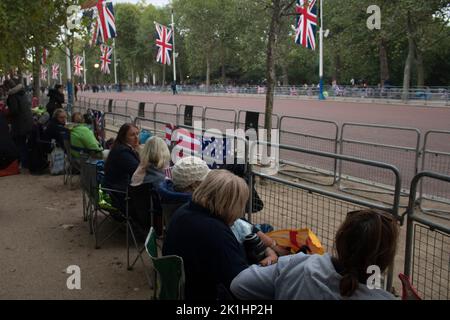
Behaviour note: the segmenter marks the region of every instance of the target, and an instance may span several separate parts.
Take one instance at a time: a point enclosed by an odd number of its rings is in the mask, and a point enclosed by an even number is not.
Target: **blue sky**
[[[169,0],[146,0],[147,5],[148,4],[152,4],[156,6],[163,6],[169,3]],[[120,2],[133,3],[137,3],[140,1],[138,0],[117,0],[114,2],[118,3]]]

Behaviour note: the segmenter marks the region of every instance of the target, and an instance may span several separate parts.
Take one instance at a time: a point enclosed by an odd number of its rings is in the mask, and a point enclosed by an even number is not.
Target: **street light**
[[[92,91],[97,92],[99,91],[97,91],[98,79],[98,68],[101,66],[97,63],[93,65],[95,66],[94,67],[96,71],[95,72],[95,78],[96,80],[95,89],[93,88],[94,90]]]

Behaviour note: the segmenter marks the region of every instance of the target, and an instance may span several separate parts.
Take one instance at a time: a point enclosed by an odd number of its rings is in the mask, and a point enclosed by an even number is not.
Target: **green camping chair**
[[[155,300],[184,300],[184,289],[185,279],[183,258],[174,255],[158,257],[157,235],[153,227],[152,226],[146,240],[145,245],[146,250],[152,260],[154,271],[153,283],[154,297]]]

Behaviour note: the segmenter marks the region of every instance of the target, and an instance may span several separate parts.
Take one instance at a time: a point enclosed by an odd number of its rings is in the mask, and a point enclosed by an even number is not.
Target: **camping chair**
[[[183,258],[174,255],[158,257],[157,236],[153,227],[152,226],[145,242],[145,248],[153,263],[154,275],[153,280],[154,300],[184,300],[184,293],[185,279]]]

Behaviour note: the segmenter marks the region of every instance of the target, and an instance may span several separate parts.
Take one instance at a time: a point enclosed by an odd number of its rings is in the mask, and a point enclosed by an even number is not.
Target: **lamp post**
[[[98,92],[98,69],[100,66],[97,62],[95,65],[94,63],[95,73],[95,82],[96,80],[95,87],[93,88],[93,92]]]
[[[116,59],[117,75],[117,83],[118,87],[117,88],[118,92],[121,92],[122,90],[120,76],[120,62],[121,62],[120,58],[118,58]]]

